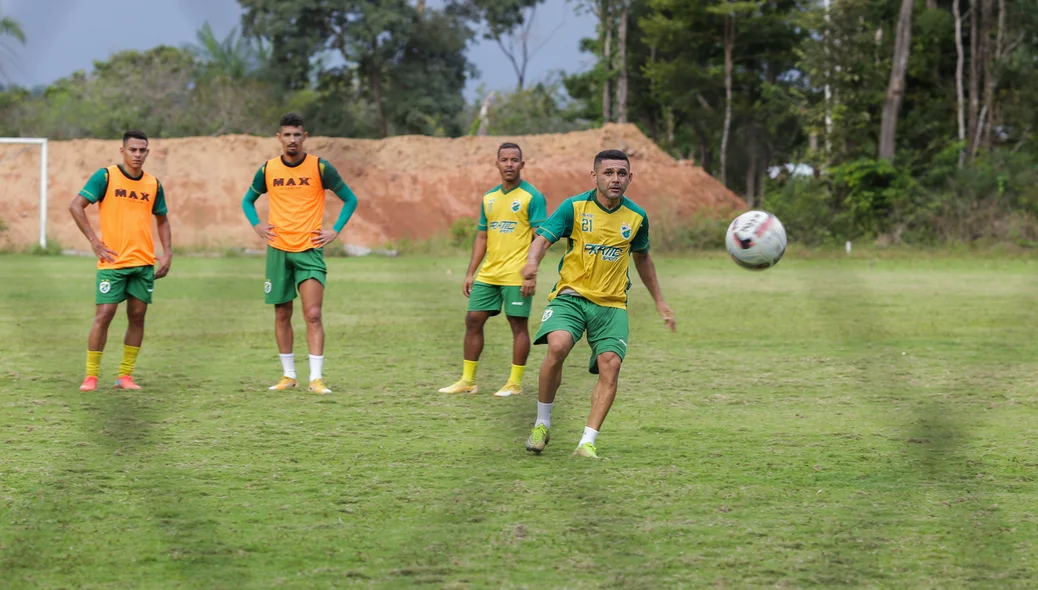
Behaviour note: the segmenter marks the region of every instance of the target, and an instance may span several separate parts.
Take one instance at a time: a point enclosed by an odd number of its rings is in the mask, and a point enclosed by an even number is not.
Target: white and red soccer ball
[[[778,218],[767,212],[754,210],[741,214],[732,221],[727,230],[725,240],[727,251],[736,264],[746,269],[758,271],[772,267],[778,263],[786,250],[787,238],[784,228]]]

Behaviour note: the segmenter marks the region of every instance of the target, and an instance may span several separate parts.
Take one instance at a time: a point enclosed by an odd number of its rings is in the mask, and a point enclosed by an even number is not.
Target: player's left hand
[[[534,295],[536,291],[536,279],[525,279],[522,284],[520,291],[522,296],[527,297]]]
[[[664,302],[662,301],[657,303],[657,311],[664,320],[665,326],[669,328],[672,332],[676,332],[676,322],[673,310]]]
[[[339,234],[333,230],[315,230],[311,233],[314,234],[312,241],[315,247],[322,247],[335,240]]]
[[[169,272],[171,264],[172,255],[163,255],[158,258],[159,265],[155,273],[155,280],[160,279],[166,276]]]

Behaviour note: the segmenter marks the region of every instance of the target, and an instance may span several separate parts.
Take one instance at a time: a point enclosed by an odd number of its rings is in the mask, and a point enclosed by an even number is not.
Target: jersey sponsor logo
[[[264,292],[268,294],[270,293],[272,289],[272,285],[271,281],[268,280],[264,282]]]
[[[104,280],[99,283],[98,289],[100,293],[106,294],[111,290],[111,285],[109,281]]]
[[[497,231],[500,233],[513,233],[517,225],[517,221],[493,221],[489,223],[489,229]]]
[[[137,193],[134,191],[128,191],[123,188],[116,188],[114,191],[114,197],[133,199],[131,200],[139,200],[143,202],[149,201],[150,193]]]
[[[628,223],[624,222],[621,226],[621,231],[620,229],[621,236],[625,239],[630,239],[632,231],[631,227]]]
[[[615,262],[620,259],[624,249],[620,247],[595,244],[585,244],[584,251],[591,256],[600,256],[604,262]]]
[[[290,178],[280,178],[273,178],[271,182],[272,186],[277,187],[306,186],[310,186],[310,177]]]
[[[519,211],[521,207],[521,202],[517,199],[512,202],[511,206],[511,210],[514,212],[519,212]]]

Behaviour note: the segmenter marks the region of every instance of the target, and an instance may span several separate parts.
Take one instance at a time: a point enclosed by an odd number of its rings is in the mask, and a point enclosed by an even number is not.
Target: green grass
[[[522,445],[534,419],[536,372],[545,351],[535,346],[525,381],[528,393],[516,398],[447,397],[435,391],[459,377],[464,300],[459,291],[465,258],[331,259],[325,311],[329,397],[266,391],[279,375],[270,308],[262,305],[262,259],[176,259],[170,277],[158,282],[136,375],[144,391],[79,393],[86,338],[93,312],[93,267],[88,258],[5,256],[0,266],[0,588],[216,588],[467,587],[590,588],[736,587],[1025,588],[1038,576],[1038,496],[1035,492],[1038,364],[1038,265],[1026,259],[798,259],[792,255],[773,271],[749,273],[720,258],[657,260],[665,294],[680,318],[678,334],[665,331],[640,283],[632,289],[631,351],[622,371],[619,396],[599,438],[600,463],[571,457],[587,413],[593,378],[585,372],[588,350],[582,341],[569,361],[553,416],[552,442],[541,457],[528,456]],[[490,323],[479,376],[486,390],[505,382],[511,360],[508,328],[500,318]],[[102,384],[114,379],[125,318],[114,323],[102,369]],[[534,311],[534,328],[554,277],[546,261]],[[306,375],[302,324],[297,321],[297,366]]]

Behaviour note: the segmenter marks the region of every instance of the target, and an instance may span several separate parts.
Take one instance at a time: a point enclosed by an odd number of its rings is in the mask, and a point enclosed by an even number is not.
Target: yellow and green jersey
[[[153,265],[155,261],[152,216],[165,216],[168,212],[163,187],[156,178],[144,172],[137,178],[131,177],[119,164],[96,170],[78,194],[92,203],[98,203],[100,224],[100,238],[107,247],[118,254],[113,263],[102,260],[98,262],[98,269],[117,269]]]
[[[548,297],[550,301],[563,292],[573,292],[598,305],[626,309],[628,291],[631,285],[628,271],[631,252],[647,252],[649,248],[649,224],[645,211],[624,195],[615,209],[607,209],[597,199],[596,190],[566,199],[536,233],[553,243],[563,238],[568,238],[568,247],[559,265],[560,278]]]
[[[487,231],[487,253],[476,280],[487,284],[503,286],[520,286],[522,282],[521,271],[526,262],[528,251],[536,230],[546,219],[546,202],[542,194],[528,182],[521,180],[519,184],[506,192],[500,185],[485,194],[482,199],[478,231]]]

